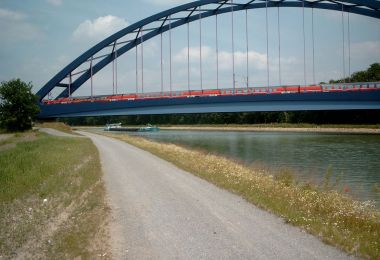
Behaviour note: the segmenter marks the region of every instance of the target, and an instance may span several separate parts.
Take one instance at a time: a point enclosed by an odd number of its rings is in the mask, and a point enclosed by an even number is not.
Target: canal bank
[[[356,201],[335,191],[330,190],[327,182],[325,187],[316,187],[309,183],[305,184],[297,183],[285,173],[281,176],[276,177],[264,169],[252,169],[228,159],[205,152],[192,150],[176,145],[153,142],[139,137],[133,137],[126,135],[106,134],[109,136],[119,139],[150,152],[174,164],[179,167],[216,185],[239,195],[255,205],[281,217],[288,223],[301,227],[308,232],[318,237],[327,243],[335,245],[349,253],[375,259],[380,256],[378,244],[380,237],[380,212],[367,204]]]
[[[380,134],[380,125],[363,126],[359,127],[357,126],[338,126],[324,125],[320,126],[316,125],[315,126],[311,125],[288,125],[276,124],[274,125],[263,125],[255,126],[245,125],[241,126],[237,125],[225,125],[203,126],[159,126],[163,130],[186,131],[231,131],[254,132],[297,132],[304,133],[302,132],[315,133],[340,133],[363,134]]]
[[[295,227],[288,225],[281,219],[249,203],[236,194],[226,191],[215,186],[164,160],[135,146],[116,139],[91,133],[83,133],[91,138],[100,151],[105,181],[111,204],[113,214],[111,226],[114,244],[114,256],[118,259],[275,259],[351,259],[354,258],[328,245],[324,244],[316,238]],[[177,149],[169,154],[174,158],[183,159],[183,151]],[[194,158],[188,157],[189,162],[194,163]],[[141,140],[133,138],[141,145]]]
[[[380,209],[380,195],[378,190],[380,183],[380,163],[379,159],[380,135],[370,134],[298,132],[258,131],[207,131],[185,130],[164,130],[154,133],[132,133],[139,136],[155,141],[180,145],[192,149],[201,150],[238,161],[247,166],[258,166],[268,168],[273,172],[285,170],[290,173],[298,180],[304,182],[310,182],[317,185],[323,183],[328,178],[330,182],[334,184],[336,190],[340,191],[344,190],[349,195],[362,201],[373,201]],[[116,133],[121,136],[126,133]]]
[[[45,129],[49,134],[33,131],[0,135],[0,259],[95,259],[100,255],[105,255],[105,259],[110,259],[107,237],[108,206],[106,202],[105,193],[98,153],[96,148],[88,138],[80,138],[68,129],[65,133],[50,129]]]

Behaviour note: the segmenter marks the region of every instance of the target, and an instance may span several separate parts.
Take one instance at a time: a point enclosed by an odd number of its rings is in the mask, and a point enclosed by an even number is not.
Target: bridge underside
[[[41,105],[41,111],[39,118],[83,117],[88,116],[138,115],[153,114],[175,114],[198,113],[229,112],[257,112],[286,111],[329,110],[365,110],[380,109],[380,91],[368,91],[370,92],[327,93],[307,93],[295,94],[263,95],[225,96],[182,98],[174,98],[124,101],[106,102],[92,102],[72,104]]]

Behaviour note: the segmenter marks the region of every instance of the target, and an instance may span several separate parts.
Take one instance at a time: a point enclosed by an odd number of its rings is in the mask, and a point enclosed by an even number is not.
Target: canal
[[[256,164],[278,169],[283,168],[290,169],[299,180],[307,182],[321,183],[329,170],[332,174],[331,183],[333,184],[337,178],[340,179],[339,189],[346,187],[350,195],[361,200],[372,200],[380,207],[380,195],[375,190],[375,185],[380,186],[380,135],[345,134],[321,133],[269,132],[209,131],[162,131],[151,133],[132,133],[155,141],[168,142],[204,150],[238,160],[248,165]]]
[[[330,184],[334,185],[337,180],[337,190],[342,191],[344,187],[352,197],[364,201],[372,201],[380,209],[380,135],[362,134],[326,133],[304,132],[254,132],[232,131],[212,131],[162,130],[158,132],[112,132],[118,134],[138,135],[154,141],[177,144],[191,148],[200,149],[236,160],[249,166],[267,167],[276,170],[286,169],[291,171],[297,179],[303,182],[311,182],[315,184],[322,184],[329,172],[331,173]]]

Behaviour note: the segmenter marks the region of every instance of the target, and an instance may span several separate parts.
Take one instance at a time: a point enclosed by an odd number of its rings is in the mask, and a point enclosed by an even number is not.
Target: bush
[[[39,107],[37,101],[37,96],[31,92],[32,87],[31,83],[27,83],[23,82],[19,79],[14,79],[9,81],[1,83],[0,88],[0,127],[4,128],[8,131],[23,131],[31,129],[33,120],[39,112]]]

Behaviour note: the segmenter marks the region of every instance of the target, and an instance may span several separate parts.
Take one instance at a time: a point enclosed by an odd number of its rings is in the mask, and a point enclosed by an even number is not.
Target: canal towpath
[[[121,141],[91,133],[79,132],[85,136],[90,137],[99,150],[107,190],[112,211],[111,236],[114,258],[119,259],[277,259],[349,259],[350,256],[291,225],[285,224],[283,220],[247,202],[240,197],[230,193],[194,176],[151,154]]]

